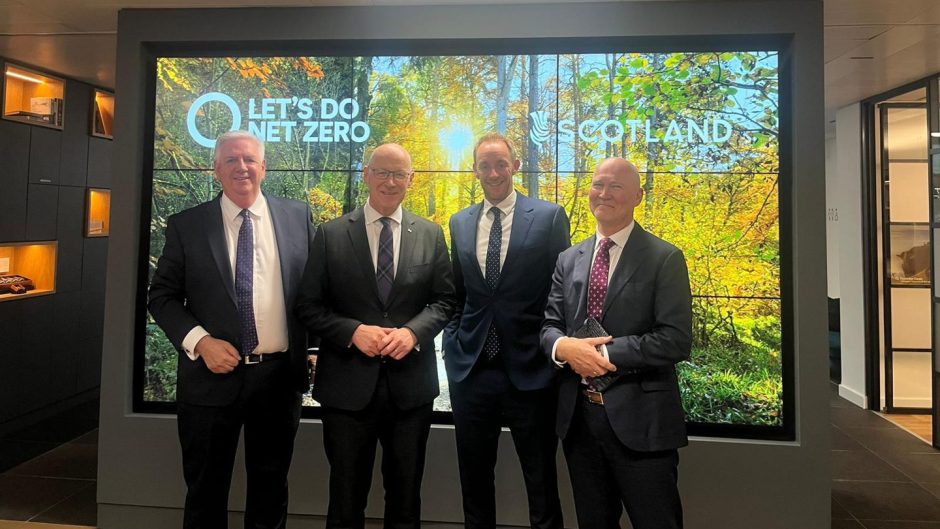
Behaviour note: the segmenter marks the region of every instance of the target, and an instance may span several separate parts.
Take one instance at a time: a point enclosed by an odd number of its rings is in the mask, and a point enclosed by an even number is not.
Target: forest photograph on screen
[[[522,163],[514,184],[520,193],[561,204],[569,215],[573,245],[595,234],[595,223],[587,202],[594,167],[607,156],[625,156],[638,166],[645,195],[635,214],[642,227],[679,247],[687,257],[693,296],[693,348],[690,360],[677,365],[687,420],[694,423],[781,427],[783,421],[779,167],[778,52],[770,51],[636,53],[619,52],[584,54],[421,56],[162,57],[157,59],[149,255],[150,275],[163,249],[166,220],[172,214],[216,197],[220,190],[212,175],[213,138],[230,129],[247,129],[265,141],[267,173],[263,191],[308,202],[318,224],[361,206],[368,196],[360,169],[373,148],[388,141],[402,144],[413,156],[415,178],[402,206],[441,225],[449,243],[448,220],[456,211],[483,200],[482,190],[472,171],[472,150],[476,137],[495,130],[510,138]],[[144,402],[174,402],[177,352],[148,315],[140,389]],[[434,410],[451,410],[442,360],[438,358],[442,394]]]

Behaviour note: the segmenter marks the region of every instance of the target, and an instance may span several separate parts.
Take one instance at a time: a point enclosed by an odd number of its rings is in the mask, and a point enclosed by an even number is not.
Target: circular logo
[[[242,118],[240,110],[234,99],[224,93],[216,92],[213,92],[204,94],[196,99],[190,107],[187,116],[187,127],[191,136],[199,145],[210,148],[214,148],[216,140],[207,138],[200,133],[196,125],[196,115],[201,107],[210,102],[219,102],[227,106],[232,116],[232,123],[230,131],[239,130],[241,127]]]

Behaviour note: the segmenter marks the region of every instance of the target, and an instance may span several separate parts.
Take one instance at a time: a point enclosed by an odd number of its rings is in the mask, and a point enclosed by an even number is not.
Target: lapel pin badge
[[[407,232],[412,233],[412,229],[410,227],[409,229],[408,227]]]

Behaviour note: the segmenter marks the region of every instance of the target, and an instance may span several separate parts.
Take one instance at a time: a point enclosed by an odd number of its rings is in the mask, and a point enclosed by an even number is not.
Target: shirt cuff
[[[601,344],[599,347],[599,352],[603,355],[604,359],[609,361],[609,355],[606,346],[606,344]]]
[[[195,347],[202,338],[210,334],[201,326],[196,326],[185,337],[182,342],[182,346],[184,351],[191,360],[195,361],[198,357],[198,353],[195,352]]]
[[[551,353],[551,358],[554,363],[559,367],[563,367],[568,363],[566,362],[560,361],[556,359],[556,352],[558,344],[564,338],[564,336],[557,338],[553,345]]]

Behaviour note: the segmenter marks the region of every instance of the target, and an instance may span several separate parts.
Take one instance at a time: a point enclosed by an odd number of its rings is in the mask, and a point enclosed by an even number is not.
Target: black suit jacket
[[[299,292],[296,314],[311,333],[321,338],[313,397],[323,405],[346,410],[360,410],[367,406],[374,393],[383,361],[386,365],[392,398],[399,409],[409,409],[431,402],[439,393],[434,340],[454,311],[454,284],[446,245],[441,227],[407,211],[403,212],[398,266],[389,298],[384,305],[379,299],[374,267],[369,249],[363,210],[359,209],[318,227]],[[359,324],[410,328],[417,337],[420,350],[414,350],[400,360],[368,357],[352,345],[352,337]]]
[[[149,310],[170,341],[180,352],[178,363],[177,400],[191,404],[216,406],[229,404],[237,397],[241,387],[245,365],[241,364],[230,374],[214,374],[207,368],[202,358],[192,361],[182,350],[182,341],[192,328],[200,325],[215,338],[229,341],[236,349],[240,347],[240,330],[236,304],[233,276],[225,238],[220,202],[218,198],[168,217],[165,246],[152,279],[149,294]],[[305,330],[291,313],[313,234],[309,206],[304,203],[265,194],[276,237],[287,313],[292,379],[298,391],[306,391],[308,385],[306,372],[307,344]]]
[[[687,266],[682,252],[672,245],[647,232],[636,223],[609,282],[601,324],[614,339],[607,347],[610,359],[622,375],[604,394],[604,406],[613,430],[624,445],[636,451],[652,451],[678,448],[687,444],[684,416],[674,367],[677,362],[687,359],[691,351],[691,297]],[[587,316],[586,298],[595,236],[560,254],[554,273],[541,336],[544,351],[550,355],[555,341],[562,336],[571,336],[583,323]],[[582,385],[580,378],[573,370],[565,367],[560,385],[556,429],[561,439],[567,435]]]
[[[482,203],[471,206],[453,215],[450,224],[452,258],[457,296],[457,311],[445,332],[443,345],[448,376],[458,382],[464,380],[477,362],[491,324],[495,324],[499,333],[506,372],[514,386],[522,391],[548,387],[554,379],[553,365],[540,353],[539,334],[555,262],[559,253],[570,246],[569,223],[563,208],[555,204],[517,194],[508,249],[496,289],[489,288],[477,259],[477,235],[480,216],[484,213]]]

